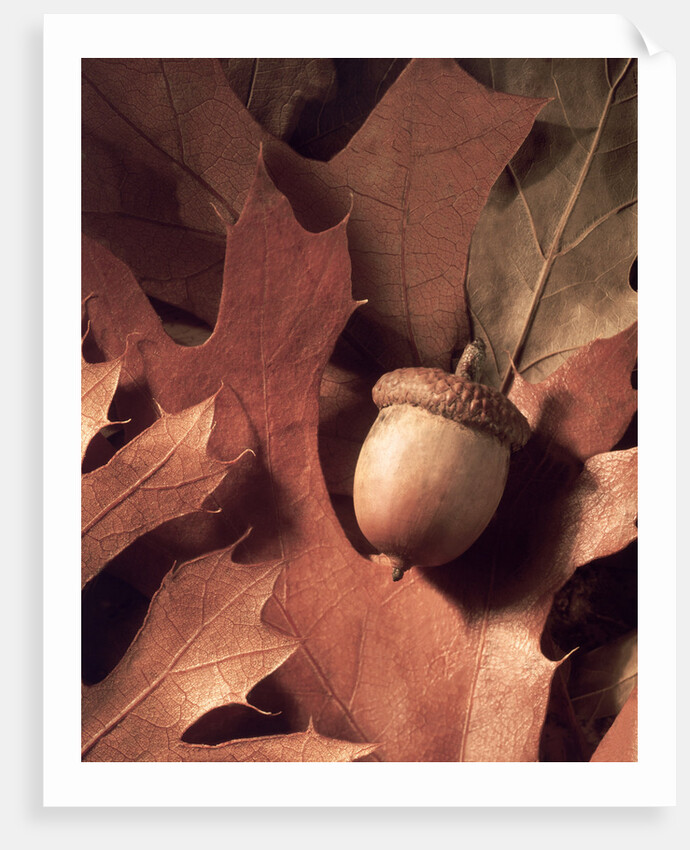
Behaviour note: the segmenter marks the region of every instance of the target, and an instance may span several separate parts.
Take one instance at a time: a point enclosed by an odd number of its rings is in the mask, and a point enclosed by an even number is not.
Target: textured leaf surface
[[[266,137],[228,86],[219,63],[208,60],[94,59],[83,61],[83,140],[84,164],[82,194],[84,232],[99,239],[132,268],[148,292],[184,307],[213,324],[218,307],[223,263],[224,228],[211,204],[218,206],[232,221],[238,216],[250,184],[260,141]]]
[[[118,383],[122,365],[120,360],[108,361],[101,363],[88,363],[82,356],[81,375],[81,455],[83,459],[89,444],[93,438],[101,429],[109,424],[108,413]]]
[[[163,415],[161,419],[123,448],[105,465],[82,477],[82,586],[110,560],[138,537],[169,519],[198,510],[226,474],[227,464],[210,456],[205,450],[213,423],[215,399],[211,398],[176,415]]]
[[[370,300],[359,321],[349,331],[382,368],[421,363],[448,367],[452,352],[466,342],[470,333],[463,286],[470,238],[491,186],[524,139],[545,100],[490,92],[449,60],[415,60],[406,67],[344,150],[326,164],[303,159],[282,144],[272,141],[267,150],[268,169],[289,198],[303,224],[318,230],[341,219],[352,205],[348,231],[355,298]],[[209,60],[86,60],[83,65],[86,169],[83,202],[86,232],[98,238],[129,264],[148,292],[182,306],[212,323],[215,319],[222,254],[221,229],[211,205],[234,222],[251,183],[258,146],[272,137],[255,123],[225,79],[220,63]]]
[[[623,435],[637,406],[637,394],[631,388],[631,374],[636,363],[637,341],[637,328],[635,324],[613,337],[595,341],[569,358],[563,366],[547,379],[536,386],[528,383],[519,374],[515,378],[510,397],[520,408],[533,428],[559,442],[562,447],[574,456],[584,460],[617,444]],[[584,361],[587,365],[586,371],[581,367]]]
[[[328,738],[317,733],[311,724],[305,732],[261,737],[244,740],[236,740],[224,745],[212,746],[184,746],[180,750],[183,761],[293,762],[350,762],[371,755],[376,749],[376,745],[364,745]]]
[[[324,187],[349,187],[353,197],[348,235],[355,297],[368,299],[368,305],[354,321],[349,331],[383,368],[420,364],[449,366],[452,352],[469,340],[469,328],[464,291],[466,263],[471,235],[492,184],[524,139],[545,101],[505,95],[486,90],[450,60],[414,60],[406,67],[347,146],[326,165],[303,160],[283,147],[269,160],[272,172],[308,226],[320,223],[314,214],[324,205]]]
[[[489,344],[487,380],[497,385],[506,381],[510,366],[509,355],[522,375],[533,382],[550,374],[573,349],[598,337],[612,336],[632,323],[636,317],[636,296],[628,284],[629,272],[636,255],[637,130],[636,67],[633,60],[514,59],[494,60],[464,60],[460,63],[488,86],[512,93],[553,99],[542,111],[531,135],[494,186],[473,238],[467,285],[475,326]]]
[[[301,115],[311,102],[322,103],[327,102],[333,89],[337,88],[334,61],[327,59],[313,59],[246,58],[220,60],[229,83],[248,111],[266,130],[277,138],[288,140],[295,130]]]
[[[179,760],[185,748],[180,739],[186,728],[205,711],[229,702],[246,703],[246,696],[252,686],[294,652],[294,644],[260,622],[260,613],[279,572],[279,566],[243,567],[232,563],[230,551],[225,550],[185,564],[169,575],[152,601],[145,624],[117,668],[104,681],[83,691],[82,757],[92,761]]]
[[[540,653],[540,636],[554,594],[578,565],[622,548],[635,536],[636,451],[609,452],[617,434],[627,424],[635,395],[629,380],[629,334],[618,335],[609,354],[611,387],[626,387],[613,413],[603,395],[588,397],[580,409],[577,434],[598,434],[595,453],[584,462],[569,449],[574,410],[557,403],[565,378],[522,389],[535,411],[549,409],[553,415],[516,459],[504,502],[491,531],[456,564],[427,571],[414,570],[399,584],[352,550],[334,514],[319,466],[316,437],[320,377],[336,338],[353,309],[348,278],[344,225],[317,235],[303,231],[261,167],[238,225],[229,227],[225,288],[215,332],[205,345],[195,349],[179,348],[158,329],[140,344],[143,382],[166,404],[188,405],[196,393],[213,391],[223,378],[236,394],[256,436],[257,472],[270,469],[270,479],[253,502],[250,489],[242,492],[242,502],[264,552],[273,551],[286,564],[264,613],[265,620],[301,646],[270,678],[276,692],[300,695],[289,711],[295,728],[305,728],[311,717],[320,733],[334,738],[382,745],[371,757],[392,760],[535,760],[554,664]],[[132,293],[102,292],[88,304],[92,327],[99,343],[116,329],[120,347],[138,318],[117,307],[134,299]],[[576,394],[587,386],[599,354],[593,343],[563,367]],[[220,434],[233,433],[233,407],[216,428]],[[600,422],[611,419],[602,437]]]
[[[407,59],[346,59],[237,59],[223,60],[223,67],[232,87],[250,112],[265,129],[287,142],[302,155],[320,160],[327,160],[342,150],[407,64]]]
[[[317,394],[323,369],[338,335],[357,303],[351,299],[345,224],[319,234],[308,233],[296,222],[286,199],[274,189],[261,163],[253,189],[240,221],[229,229],[224,295],[214,333],[202,347],[182,348],[169,339],[132,276],[120,278],[120,289],[104,285],[88,305],[95,335],[104,350],[122,352],[128,334],[146,327],[146,338],[126,361],[132,387],[146,387],[166,410],[180,410],[226,386],[226,392],[220,396],[212,445],[222,457],[232,456],[239,438],[258,453],[252,467],[253,481],[228,477],[228,488],[215,496],[221,504],[234,496],[238,503],[217,518],[219,524],[230,513],[236,522],[255,528],[256,557],[282,557],[282,541],[274,536],[287,499],[290,515],[301,507],[304,491],[315,478],[322,480],[317,456],[311,457],[311,443],[318,419]],[[276,450],[284,457],[289,449],[294,455],[285,466],[273,463]],[[98,256],[104,250],[88,242]],[[236,526],[231,527],[230,538],[238,536]],[[329,502],[325,490],[320,498]],[[93,278],[95,287],[102,276]]]

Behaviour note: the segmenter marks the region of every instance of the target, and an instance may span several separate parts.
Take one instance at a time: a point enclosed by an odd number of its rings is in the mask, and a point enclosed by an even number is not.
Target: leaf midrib
[[[501,392],[506,393],[512,381],[513,369],[518,366],[547,282],[556,259],[561,255],[560,246],[564,231],[579,197],[585,180],[588,174],[598,148],[617,88],[627,72],[632,60],[628,59],[623,69],[610,88],[593,141],[567,204],[560,218],[549,249],[543,260],[541,272],[538,277],[530,307],[526,316],[520,336],[513,350],[500,388]]]

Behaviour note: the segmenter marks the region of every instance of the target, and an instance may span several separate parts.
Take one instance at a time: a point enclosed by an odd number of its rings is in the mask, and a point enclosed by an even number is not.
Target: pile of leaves
[[[92,60],[83,62],[83,289],[82,432],[83,759],[98,761],[352,761],[504,761],[628,759],[635,757],[635,557],[636,519],[635,362],[636,68],[630,60]],[[503,502],[483,536],[456,562],[434,569],[413,569],[394,585],[357,529],[350,498],[356,456],[376,412],[370,389],[383,372],[406,365],[438,366],[450,370],[472,336],[484,338],[489,356],[484,381],[503,389],[528,419],[534,434],[514,457]]]

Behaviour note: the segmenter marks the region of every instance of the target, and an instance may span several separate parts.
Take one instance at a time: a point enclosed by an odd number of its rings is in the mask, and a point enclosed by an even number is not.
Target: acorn
[[[513,403],[499,391],[479,383],[485,355],[485,344],[479,339],[467,344],[454,375],[439,368],[403,368],[382,375],[371,394],[380,411],[363,444],[355,471],[353,495],[355,513],[362,533],[380,554],[371,559],[391,566],[395,582],[412,566],[429,567],[447,563],[465,552],[483,532],[497,509],[506,485],[511,452],[522,448],[530,436],[529,424]]]

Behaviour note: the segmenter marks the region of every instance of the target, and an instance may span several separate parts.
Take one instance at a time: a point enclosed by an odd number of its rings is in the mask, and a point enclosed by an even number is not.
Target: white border
[[[654,397],[674,398],[676,376],[666,360],[663,369],[653,369],[654,328],[668,328],[667,313],[675,299],[674,195],[675,175],[675,66],[667,53],[648,59],[641,36],[626,19],[611,15],[48,15],[45,19],[45,209],[45,343],[44,636],[44,804],[50,806],[565,806],[667,806],[675,803],[675,621],[668,601],[675,598],[674,515],[659,494],[669,491],[668,471],[674,468],[672,429],[665,431],[667,441],[660,445],[644,404],[645,388],[654,385]],[[313,764],[172,765],[166,764],[81,764],[79,755],[79,590],[74,566],[79,560],[76,526],[79,512],[79,482],[74,470],[79,412],[77,361],[79,333],[80,61],[81,56],[349,56],[411,55],[512,56],[518,43],[522,56],[640,56],[640,255],[641,433],[640,650],[640,761],[635,764]],[[675,344],[665,330],[665,343],[672,352]]]

